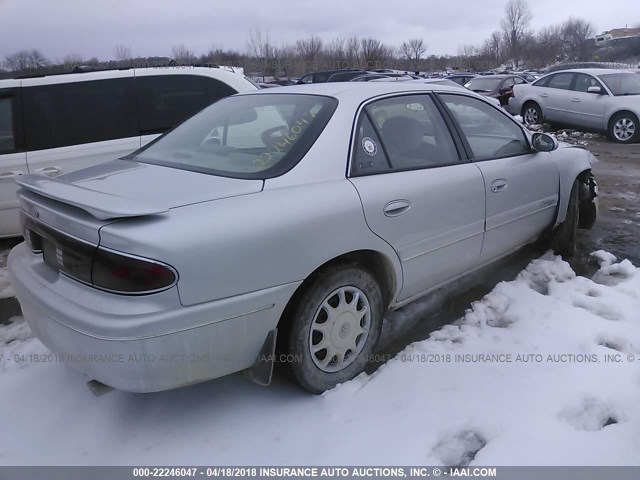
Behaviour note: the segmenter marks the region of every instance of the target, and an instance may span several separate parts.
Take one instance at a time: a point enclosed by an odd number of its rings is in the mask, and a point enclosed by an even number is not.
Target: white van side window
[[[10,153],[15,151],[16,147],[15,137],[13,125],[12,106],[12,98],[0,98],[0,154]]]

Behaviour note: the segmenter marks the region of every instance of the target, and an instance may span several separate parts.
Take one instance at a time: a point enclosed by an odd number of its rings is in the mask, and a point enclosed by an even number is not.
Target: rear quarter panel
[[[397,286],[401,287],[401,271],[396,254],[388,244],[372,233],[366,225],[360,200],[354,187],[345,178],[336,180],[267,190],[260,193],[229,198],[172,209],[167,213],[141,219],[124,220],[102,227],[100,234],[100,244],[110,248],[155,259],[171,265],[179,271],[178,287],[182,305],[191,305],[300,281],[329,260],[355,250],[368,249],[383,253],[395,270]]]

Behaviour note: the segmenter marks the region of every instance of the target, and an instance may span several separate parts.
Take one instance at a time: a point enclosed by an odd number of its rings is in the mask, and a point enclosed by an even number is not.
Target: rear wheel
[[[608,133],[611,140],[617,143],[634,143],[640,140],[640,123],[637,116],[630,112],[621,112],[614,115],[611,119],[609,123]]]
[[[523,121],[525,125],[529,125],[540,124],[544,123],[542,111],[539,105],[534,102],[528,102],[523,106],[521,114]]]
[[[379,339],[384,311],[382,293],[374,277],[367,271],[354,266],[339,265],[331,267],[317,276],[295,301],[290,310],[286,313],[283,351],[290,360],[286,365],[293,379],[308,391],[318,394],[351,379],[363,371],[368,359]]]

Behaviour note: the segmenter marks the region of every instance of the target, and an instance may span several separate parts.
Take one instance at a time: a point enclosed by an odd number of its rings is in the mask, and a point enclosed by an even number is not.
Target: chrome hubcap
[[[350,365],[355,360],[362,350],[368,337],[371,321],[370,305],[364,293],[356,287],[349,286],[337,289],[326,297],[316,312],[311,326],[309,340],[310,353],[314,363],[320,370],[331,373],[340,371]]]
[[[613,131],[615,138],[620,141],[627,141],[633,137],[635,133],[636,127],[634,123],[631,119],[627,118],[621,118],[615,123]]]
[[[536,124],[538,121],[538,114],[536,109],[532,107],[531,107],[526,110],[524,117],[524,120],[525,124],[529,125]]]

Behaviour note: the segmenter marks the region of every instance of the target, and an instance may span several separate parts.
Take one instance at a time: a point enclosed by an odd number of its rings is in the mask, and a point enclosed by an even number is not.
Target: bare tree
[[[489,38],[488,42],[488,46],[491,57],[495,60],[496,65],[500,64],[501,59],[503,54],[503,46],[502,37],[499,31],[494,31]]]
[[[354,67],[358,64],[361,52],[361,48],[360,39],[356,36],[352,36],[346,41],[345,48],[345,56],[350,65]]]
[[[23,50],[7,56],[5,58],[5,67],[12,71],[31,70],[36,70],[50,64],[49,60],[37,49],[32,49],[30,50]]]
[[[323,49],[323,44],[321,39],[316,36],[312,36],[306,39],[298,40],[296,43],[296,51],[300,58],[303,59],[306,65],[311,68],[316,69],[318,59]]]
[[[463,64],[458,66],[462,66],[467,69],[471,69],[472,59],[478,52],[475,46],[470,44],[463,44],[458,47],[458,57],[460,57],[460,62]]]
[[[263,73],[267,73],[270,75],[275,75],[278,70],[278,51],[274,44],[271,41],[269,31],[267,30],[263,33],[261,29],[257,27],[250,33],[250,37],[247,46],[248,51],[251,56],[260,63],[260,69]]]
[[[196,57],[194,53],[187,48],[184,44],[180,44],[172,47],[172,51],[173,57],[176,63],[180,64],[187,65],[195,63],[197,57]]]
[[[562,41],[563,53],[566,58],[570,60],[586,60],[594,44],[591,39],[594,31],[592,25],[586,20],[570,18],[561,25],[559,32]]]
[[[123,61],[128,60],[132,58],[130,46],[125,45],[121,44],[119,44],[114,47],[114,55],[115,59],[119,61]]]
[[[81,55],[77,54],[69,54],[64,57],[62,61],[63,65],[70,67],[74,67],[85,64],[86,63],[84,59]]]
[[[10,55],[6,55],[4,64],[9,70],[16,71],[26,70],[28,68],[29,60],[28,61],[29,55],[28,51],[24,50]]]
[[[379,67],[381,63],[390,58],[393,54],[392,50],[387,47],[379,40],[371,38],[362,38],[360,42],[363,67],[369,69]]]
[[[331,59],[339,66],[345,66],[349,59],[348,59],[346,47],[346,39],[338,37],[331,42],[325,49],[325,54]]]
[[[306,70],[302,69],[298,69],[295,61],[297,57],[296,52],[296,47],[290,44],[286,44],[279,48],[278,47],[276,54],[279,61],[279,65],[285,78],[287,78],[297,71],[301,73],[306,73]]]
[[[505,17],[501,23],[505,43],[511,60],[516,69],[520,62],[525,39],[529,33],[529,27],[532,17],[531,11],[525,0],[510,0],[505,7]]]
[[[410,62],[410,67],[412,71],[420,71],[420,61],[422,57],[426,51],[427,47],[423,39],[412,39],[407,42],[403,42],[400,48],[400,53],[404,58]]]

